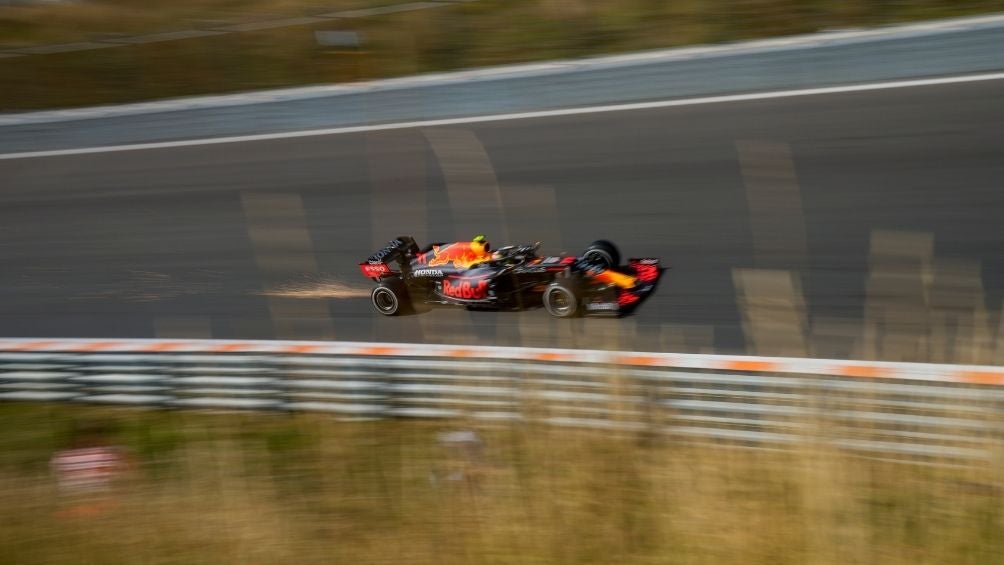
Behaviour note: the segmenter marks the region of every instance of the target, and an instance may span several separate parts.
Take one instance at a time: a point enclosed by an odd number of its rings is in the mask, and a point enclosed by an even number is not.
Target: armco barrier
[[[556,425],[659,433],[693,441],[711,441],[756,446],[786,446],[820,442],[878,457],[943,462],[986,460],[996,455],[1004,410],[1004,368],[997,367],[730,356],[491,347],[333,342],[166,340],[0,339],[0,400],[67,401],[176,407],[332,412],[346,418],[459,417],[483,420],[540,421]]]

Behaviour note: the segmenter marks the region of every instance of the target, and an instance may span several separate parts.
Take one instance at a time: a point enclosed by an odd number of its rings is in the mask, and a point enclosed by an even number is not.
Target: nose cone
[[[635,277],[610,270],[606,270],[594,276],[596,279],[602,282],[613,284],[618,287],[624,289],[629,289],[635,287],[637,283],[637,279]]]

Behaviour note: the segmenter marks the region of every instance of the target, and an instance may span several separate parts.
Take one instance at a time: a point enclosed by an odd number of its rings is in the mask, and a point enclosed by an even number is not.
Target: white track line
[[[698,105],[806,96],[859,92],[987,81],[1004,79],[1004,72],[947,77],[883,82],[853,85],[705,97],[560,109],[430,120],[377,124],[262,134],[105,146],[0,154],[0,160],[6,160],[159,149],[322,136],[378,131],[529,119]]]

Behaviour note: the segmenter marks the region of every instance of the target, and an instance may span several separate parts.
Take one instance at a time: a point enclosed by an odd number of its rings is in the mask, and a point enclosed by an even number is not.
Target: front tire
[[[606,240],[597,240],[590,244],[583,253],[582,257],[588,261],[601,265],[607,269],[619,266],[621,258],[618,249],[610,242]]]
[[[392,279],[380,283],[371,293],[371,302],[378,313],[387,316],[393,316],[398,315],[404,311],[409,305],[409,299],[406,286],[400,280]]]
[[[566,279],[559,279],[550,284],[545,290],[542,297],[543,305],[550,315],[557,318],[571,318],[576,316],[579,312],[579,295],[575,286],[572,282]]]

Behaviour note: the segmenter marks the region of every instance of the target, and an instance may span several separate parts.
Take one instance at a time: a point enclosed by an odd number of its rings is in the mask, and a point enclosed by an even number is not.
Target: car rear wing
[[[412,236],[399,236],[371,255],[363,262],[359,263],[360,271],[368,278],[377,279],[398,273],[409,268],[411,258],[420,251]],[[396,263],[397,271],[391,266]]]

